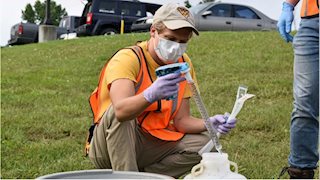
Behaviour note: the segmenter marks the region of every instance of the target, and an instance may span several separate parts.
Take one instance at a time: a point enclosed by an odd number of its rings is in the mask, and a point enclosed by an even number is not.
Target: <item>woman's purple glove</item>
[[[236,122],[237,122],[236,118],[232,119],[231,119],[226,123],[227,118],[228,120],[229,114],[227,113],[224,115],[220,115],[222,114],[216,115],[214,116],[209,118],[210,125],[214,128],[219,132],[222,134],[226,134],[232,129],[236,126]]]
[[[172,74],[165,75],[157,78],[155,82],[143,92],[143,95],[148,102],[152,103],[158,100],[162,99],[166,99],[178,93],[179,85],[178,83],[185,80],[186,79],[180,75],[182,74],[178,73],[170,73]]]

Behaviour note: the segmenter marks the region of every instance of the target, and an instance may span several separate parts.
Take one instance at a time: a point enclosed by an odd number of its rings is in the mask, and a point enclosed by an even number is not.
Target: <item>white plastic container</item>
[[[191,174],[187,175],[184,179],[245,179],[247,178],[240,174],[238,174],[238,168],[237,164],[233,162],[228,160],[228,154],[224,153],[221,154],[217,152],[212,152],[208,153],[203,153],[201,162],[193,167],[191,171]],[[230,165],[234,166],[235,170],[235,172],[230,171]]]

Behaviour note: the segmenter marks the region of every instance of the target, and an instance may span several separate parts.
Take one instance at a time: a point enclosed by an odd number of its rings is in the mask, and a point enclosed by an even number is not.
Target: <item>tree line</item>
[[[44,22],[46,11],[46,0],[43,2],[39,1],[41,0],[36,0],[36,1],[33,6],[29,3],[26,6],[24,10],[22,10],[22,19],[28,22],[32,23],[41,24]],[[68,15],[65,9],[60,5],[56,4],[56,2],[52,0],[50,2],[50,9],[51,9],[50,13],[50,17],[52,24],[58,26],[60,21],[63,17]],[[192,6],[189,1],[190,0],[185,0],[184,2],[186,7],[190,8]],[[203,0],[199,3],[213,2],[216,0]]]
[[[44,22],[46,11],[46,0],[44,2],[40,2],[40,0],[37,0],[34,4],[33,6],[29,3],[26,5],[25,10],[22,10],[22,19],[27,21],[28,22],[32,23],[41,24]],[[52,0],[50,2],[50,17],[52,24],[58,26],[60,21],[63,17],[68,15],[65,9],[60,5],[56,4],[56,2]]]

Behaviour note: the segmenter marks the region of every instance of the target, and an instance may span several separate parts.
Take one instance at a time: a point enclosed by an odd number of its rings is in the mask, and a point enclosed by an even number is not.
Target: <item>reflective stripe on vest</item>
[[[179,83],[179,91],[177,98],[174,100],[163,100],[155,102],[148,106],[145,110],[137,119],[140,126],[145,130],[155,137],[164,140],[171,141],[175,141],[181,139],[184,135],[184,133],[178,132],[173,125],[172,121],[180,107],[184,94],[186,85],[186,81]],[[140,49],[139,53],[140,58],[141,66],[140,71],[137,80],[139,87],[136,92],[137,95],[141,93],[152,84],[152,79],[146,62],[144,52]],[[180,62],[184,62],[183,57],[178,60]],[[141,48],[137,46],[133,48]]]
[[[301,9],[300,14],[302,18],[306,17],[310,17],[315,16],[319,14],[319,0],[303,0]]]

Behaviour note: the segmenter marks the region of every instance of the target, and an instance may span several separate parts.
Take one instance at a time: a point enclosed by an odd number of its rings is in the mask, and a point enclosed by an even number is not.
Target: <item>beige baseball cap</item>
[[[181,28],[188,27],[192,28],[194,33],[199,36],[199,31],[195,28],[195,21],[192,13],[185,7],[177,4],[171,3],[170,3],[162,5],[156,12],[153,18],[153,24],[154,24],[161,21],[165,24],[166,27],[172,30],[180,29]]]

